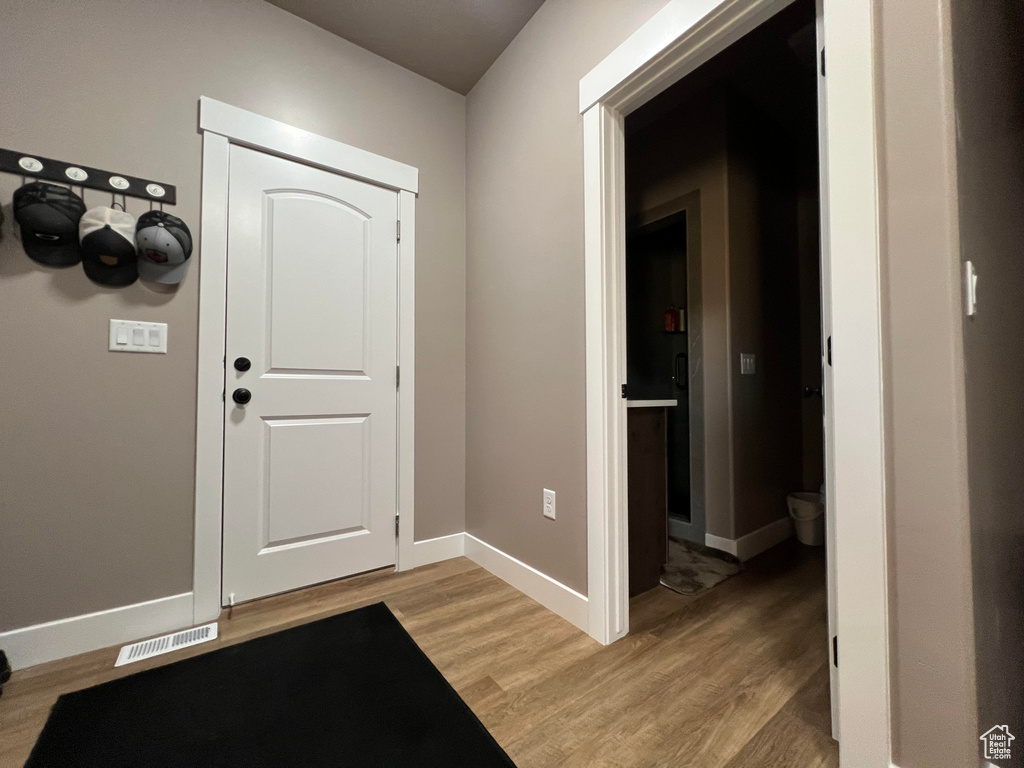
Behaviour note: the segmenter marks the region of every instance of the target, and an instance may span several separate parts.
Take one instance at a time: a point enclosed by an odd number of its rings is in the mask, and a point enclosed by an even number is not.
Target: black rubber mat
[[[25,768],[200,768],[302,768],[507,767],[513,763],[384,604],[380,603],[208,653],[60,697]]]

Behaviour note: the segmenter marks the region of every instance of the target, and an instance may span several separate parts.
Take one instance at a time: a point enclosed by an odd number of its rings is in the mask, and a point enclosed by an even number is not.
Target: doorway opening
[[[690,612],[700,601],[713,600],[713,612],[735,612],[756,594],[775,589],[802,594],[805,623],[800,638],[785,637],[792,624],[773,630],[767,614],[749,617],[761,630],[763,649],[803,643],[810,687],[827,692],[833,677],[825,547],[825,447],[823,417],[822,251],[819,145],[819,64],[815,0],[798,0],[625,117],[625,314],[627,495],[630,611],[641,625],[651,610]],[[826,724],[831,713],[827,694],[816,701]],[[784,659],[767,654],[768,664],[784,667]],[[767,613],[783,610],[769,599]]]
[[[875,44],[877,29],[871,5],[852,0],[816,0],[816,54],[821,63],[818,81],[821,163],[821,323],[827,358],[823,386],[827,512],[829,621],[832,649],[841,649],[842,666],[830,668],[833,726],[839,736],[843,763],[883,767],[890,765],[891,750],[887,493],[885,479],[883,377],[878,104]],[[588,534],[588,619],[591,636],[606,644],[629,633],[627,431],[627,403],[621,397],[626,378],[626,118],[792,4],[792,0],[669,0],[667,5],[580,80],[580,111],[583,116],[586,300]],[[704,438],[710,444],[717,435],[709,430]],[[724,308],[706,308],[706,317]],[[706,389],[719,385],[705,378]]]
[[[695,190],[646,211],[639,211],[631,219],[627,239],[626,281],[627,343],[627,403],[629,408],[665,407],[666,460],[667,464],[665,504],[669,533],[673,538],[703,541],[705,527],[703,461],[703,377],[690,376],[690,358],[698,365],[702,355],[700,192]],[[638,411],[629,417],[639,421],[648,416]]]

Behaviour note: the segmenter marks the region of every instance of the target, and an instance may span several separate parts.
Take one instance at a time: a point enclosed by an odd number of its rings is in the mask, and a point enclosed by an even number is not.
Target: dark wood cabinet
[[[665,407],[637,407],[627,409],[628,455],[628,523],[629,549],[629,596],[633,597],[658,586],[663,566],[667,560],[667,483],[668,479],[667,448],[667,416]]]

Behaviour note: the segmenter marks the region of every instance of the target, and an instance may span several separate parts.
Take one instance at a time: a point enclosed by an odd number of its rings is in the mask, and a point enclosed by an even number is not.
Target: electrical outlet
[[[741,369],[740,371],[741,375],[754,375],[756,372],[756,358],[754,354],[746,353],[740,353],[740,359]]]
[[[554,520],[556,517],[556,494],[554,491],[547,489],[543,489],[543,513],[544,517]]]

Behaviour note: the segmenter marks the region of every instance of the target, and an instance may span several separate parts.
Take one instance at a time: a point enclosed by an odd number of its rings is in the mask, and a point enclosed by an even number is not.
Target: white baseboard
[[[589,611],[588,598],[526,564],[471,535],[466,532],[464,550],[465,556],[585,632],[589,632]]]
[[[464,541],[464,532],[421,541],[416,541],[413,545],[414,561],[411,567],[418,567],[462,556],[465,552]]]
[[[730,539],[707,534],[704,541],[708,547],[724,551],[735,556],[741,561],[746,561],[782,542],[794,535],[793,522],[788,516],[777,520],[737,539]]]
[[[189,592],[145,602],[54,621],[0,633],[0,648],[6,651],[12,668],[19,669],[111,646],[130,642],[190,626],[193,621],[193,593]]]
[[[737,540],[716,536],[709,533],[705,535],[705,545],[714,549],[728,553],[736,556],[737,546]]]
[[[193,593],[189,592],[141,603],[55,621],[0,633],[0,649],[4,649],[13,668],[19,669],[184,628],[193,625]],[[468,534],[458,533],[414,543],[414,568],[466,555],[489,571],[586,632],[589,620],[587,598],[533,568]]]

